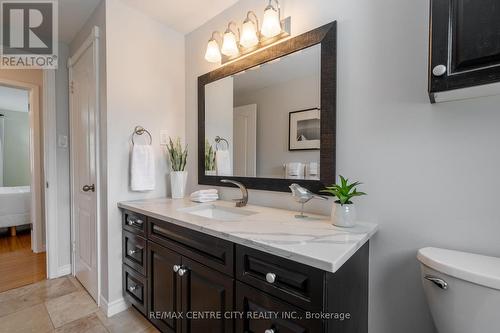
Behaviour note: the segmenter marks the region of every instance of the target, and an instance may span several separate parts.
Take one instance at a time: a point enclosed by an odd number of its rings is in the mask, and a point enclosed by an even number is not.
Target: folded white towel
[[[286,164],[285,178],[290,179],[303,179],[304,177],[304,164],[299,162],[293,162]]]
[[[196,202],[202,203],[207,202],[211,202],[215,201],[219,199],[219,197],[218,195],[214,195],[208,196],[191,196],[190,199],[191,201]]]
[[[217,175],[220,176],[232,176],[232,170],[231,163],[230,154],[228,150],[220,150],[216,151],[216,165]]]
[[[131,187],[132,191],[149,191],[155,189],[155,162],[153,146],[149,145],[141,145],[135,144],[132,149],[131,160]]]
[[[210,194],[218,194],[218,190],[216,189],[208,189],[204,190],[199,190],[192,193],[191,192],[191,196],[201,195]]]
[[[218,194],[213,194],[211,195],[197,195],[195,196],[191,195],[190,198],[193,199],[217,199],[219,198]]]

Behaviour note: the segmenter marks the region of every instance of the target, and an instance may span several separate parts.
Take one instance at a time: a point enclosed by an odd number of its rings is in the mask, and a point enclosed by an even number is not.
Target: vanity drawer
[[[124,295],[126,299],[132,304],[141,312],[145,315],[147,315],[147,279],[141,275],[136,272],[131,268],[126,265],[123,265],[123,285]]]
[[[248,333],[276,332],[291,333],[316,333],[324,331],[324,321],[317,319],[306,319],[304,311],[242,283],[237,282],[236,287],[236,310],[247,315],[243,318],[236,320],[236,331]],[[252,313],[252,317],[247,316]],[[272,316],[269,314],[278,314]]]
[[[310,310],[319,310],[323,307],[324,285],[325,273],[321,270],[263,252],[245,247],[240,245],[236,245],[236,279],[242,281],[299,307]]]
[[[164,221],[151,218],[149,218],[148,239],[165,246],[185,256],[230,276],[234,276],[234,243],[208,235]]]
[[[123,262],[141,274],[146,275],[146,265],[147,261],[146,258],[147,253],[146,249],[147,243],[144,238],[124,230],[123,233],[123,252],[122,256],[123,258]]]
[[[123,228],[128,231],[142,236],[145,237],[146,233],[146,216],[129,211],[124,211],[123,214]]]

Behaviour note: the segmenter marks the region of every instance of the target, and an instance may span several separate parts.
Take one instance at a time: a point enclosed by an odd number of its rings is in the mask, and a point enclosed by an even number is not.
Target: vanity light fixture
[[[256,15],[253,11],[248,11],[246,18],[243,23],[242,28],[240,42],[241,45],[246,48],[250,48],[256,46],[259,42],[259,23],[258,19]],[[254,19],[252,21],[251,15]]]
[[[223,37],[223,42],[221,50],[222,54],[231,57],[237,56],[239,54],[239,50],[238,45],[236,33],[231,28],[232,25],[236,26],[236,30],[239,35],[239,30],[235,22],[231,21],[228,25]]]
[[[219,44],[215,38],[217,34],[218,34],[220,38],[220,32],[216,31],[214,31],[207,45],[207,47],[205,55],[205,59],[209,62],[216,63],[220,63],[221,61],[221,54]]]
[[[281,12],[279,0],[267,0],[268,4],[264,11],[263,20],[259,31],[259,20],[257,15],[252,11],[248,11],[245,19],[241,27],[241,33],[238,25],[233,20],[229,23],[223,35],[216,31],[212,35],[208,43],[205,55],[205,59],[209,62],[223,64],[243,56],[257,51],[260,49],[276,43],[285,38],[289,37],[291,29],[291,17],[281,20]],[[215,38],[217,33],[221,39]]]
[[[276,4],[276,9],[272,4],[273,0],[269,0],[269,4],[264,11],[264,16],[261,31],[262,35],[268,38],[274,37],[278,35],[282,32],[281,20],[280,16],[281,12],[280,6],[278,0],[274,0]]]

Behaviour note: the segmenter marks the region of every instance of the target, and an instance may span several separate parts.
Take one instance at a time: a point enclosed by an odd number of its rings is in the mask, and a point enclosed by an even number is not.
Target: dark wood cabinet
[[[224,318],[223,313],[233,311],[233,300],[234,280],[230,277],[187,258],[183,258],[183,267],[186,271],[182,280],[182,309],[183,313],[193,313],[194,316],[203,316],[196,318],[185,318],[183,323],[182,330],[185,333],[205,332],[222,333],[230,333],[234,331],[232,320]],[[215,317],[216,314],[221,316]],[[214,317],[210,317],[211,313]]]
[[[123,237],[123,290],[125,298],[142,313],[163,333],[230,333],[234,332],[315,333],[319,332],[340,333],[367,333],[368,305],[368,265],[369,243],[364,244],[336,273],[326,272],[297,262],[211,236],[164,221],[124,210]],[[352,320],[341,320],[318,317],[322,313],[348,313]]]
[[[237,281],[236,294],[237,310],[245,314],[243,319],[237,320],[237,324],[236,331],[248,333],[276,332],[283,333],[314,333],[323,331],[323,321],[319,319],[308,319],[305,311],[295,307],[278,299],[263,293],[258,290]]]
[[[447,91],[500,82],[500,0],[431,0],[430,29],[429,91],[431,101],[435,102],[438,94]]]
[[[181,278],[173,268],[176,265],[180,266],[182,262],[181,256],[175,252],[149,241],[148,248],[148,253],[149,301],[148,305],[149,319],[163,332],[181,332],[180,320],[176,318],[175,314],[181,312]]]

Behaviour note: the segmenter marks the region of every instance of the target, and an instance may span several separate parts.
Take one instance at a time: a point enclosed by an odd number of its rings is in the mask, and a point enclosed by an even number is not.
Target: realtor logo
[[[58,49],[57,44],[57,0],[35,1],[12,1],[2,0],[0,4],[1,35],[0,68],[35,68],[50,69],[57,68],[57,53]]]

